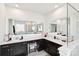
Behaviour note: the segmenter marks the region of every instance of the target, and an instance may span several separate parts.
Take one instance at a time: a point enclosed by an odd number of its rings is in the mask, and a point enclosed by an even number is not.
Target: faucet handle
[[[23,40],[23,36],[22,35],[20,40]]]

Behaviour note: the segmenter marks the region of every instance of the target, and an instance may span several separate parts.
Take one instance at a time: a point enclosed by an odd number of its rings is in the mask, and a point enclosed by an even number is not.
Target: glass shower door
[[[69,45],[70,42],[75,41],[79,39],[79,12],[75,7],[77,3],[70,3],[72,4],[68,3],[67,4],[67,23],[68,27],[67,25],[68,32],[67,30],[68,35],[67,39],[68,38],[67,44],[68,43]]]

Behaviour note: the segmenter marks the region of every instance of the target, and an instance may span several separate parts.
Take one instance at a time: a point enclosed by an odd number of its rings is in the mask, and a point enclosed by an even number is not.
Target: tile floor
[[[38,52],[40,51],[33,52],[27,55],[30,56],[51,56],[43,50],[42,51]]]

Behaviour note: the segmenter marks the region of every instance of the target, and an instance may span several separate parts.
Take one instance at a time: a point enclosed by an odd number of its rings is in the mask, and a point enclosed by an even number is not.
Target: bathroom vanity
[[[1,56],[24,56],[29,54],[28,50],[29,52],[28,48],[29,50],[28,44],[31,43],[36,42],[37,44],[37,50],[39,51],[44,50],[48,53],[53,56],[59,56],[60,55],[58,49],[60,47],[65,44],[67,44],[59,40],[51,38],[52,37],[43,37],[39,36],[37,39],[37,37],[27,38],[29,39],[18,40],[6,42],[2,42],[4,43],[0,44],[1,48]]]
[[[4,41],[0,43],[1,50],[0,48],[1,52],[0,53],[1,56],[26,56],[27,54],[27,57],[30,52],[30,49],[29,44],[32,44],[30,43],[35,44],[36,43],[35,47],[36,46],[35,48],[39,51],[45,50],[43,51],[45,51],[52,56],[57,56],[66,55],[62,53],[64,53],[64,50],[67,55],[67,48],[69,52],[70,49],[72,48],[68,49],[67,44],[67,42],[61,41],[64,39],[65,40],[68,38],[66,36],[58,35],[56,34],[58,33],[49,33],[47,37],[42,36],[44,35],[39,34],[35,34],[25,35],[15,35],[11,36],[12,38],[12,40],[8,41]],[[21,40],[19,39],[23,36],[23,39]],[[71,43],[75,41],[73,41],[69,43]],[[73,45],[75,43],[71,44]],[[34,48],[34,46],[31,47]]]

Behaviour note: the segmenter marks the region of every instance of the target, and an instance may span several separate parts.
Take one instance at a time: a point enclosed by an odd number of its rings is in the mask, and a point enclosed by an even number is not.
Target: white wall
[[[3,39],[4,39],[5,29],[6,25],[5,27],[6,24],[5,19],[5,9],[4,4],[0,4],[0,44]]]

